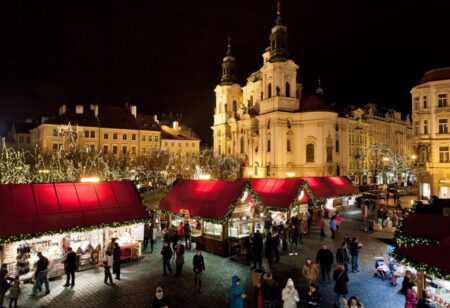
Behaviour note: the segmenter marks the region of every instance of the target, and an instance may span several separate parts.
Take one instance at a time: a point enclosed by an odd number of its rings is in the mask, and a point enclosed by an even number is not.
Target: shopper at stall
[[[107,247],[104,253],[103,259],[104,273],[104,283],[107,284],[109,279],[109,281],[112,285],[113,281],[111,271],[111,267],[112,267],[114,263],[113,254],[113,245],[111,242]]]
[[[28,273],[30,271],[30,267],[29,258],[30,258],[29,251],[29,247],[26,245],[22,245],[24,246],[20,248],[19,251],[17,258],[17,264],[19,275],[23,275]]]
[[[272,273],[268,272],[265,279],[264,280],[261,285],[261,293],[264,305],[265,308],[270,308],[277,307],[277,303],[279,294],[279,288],[277,283],[273,278]]]
[[[170,303],[168,299],[164,294],[162,287],[158,286],[156,289],[155,295],[153,299],[151,307],[154,308],[168,308],[170,307]]]
[[[14,307],[15,308],[17,307],[17,302],[21,292],[20,281],[19,276],[17,275],[9,291],[10,291],[9,298],[10,296],[10,301],[9,306],[10,308]]]
[[[406,270],[404,276],[402,283],[402,288],[401,286],[400,292],[406,296],[406,293],[408,289],[410,289],[415,285],[413,281],[412,280],[412,273],[410,270]]]
[[[183,222],[180,222],[177,229],[178,239],[179,240],[184,240],[185,238],[185,234]]]
[[[315,308],[320,307],[320,305],[323,301],[323,299],[320,293],[316,284],[312,283],[307,287],[306,291],[303,295],[302,298],[302,302],[306,304],[308,308]]]
[[[196,253],[193,258],[193,262],[194,280],[195,287],[197,288],[198,292],[200,292],[202,284],[202,272],[206,270],[205,269],[204,259],[201,253],[201,249],[197,249]]]
[[[356,237],[353,237],[351,243],[350,250],[351,258],[352,272],[359,272],[359,262],[358,264],[359,254],[361,249],[363,245],[360,243]]]
[[[322,281],[325,281],[326,275],[330,281],[331,280],[330,276],[331,266],[333,264],[333,260],[334,258],[332,252],[328,249],[326,244],[322,244],[320,249],[318,251],[316,257],[316,263],[320,264],[321,275],[322,277]]]
[[[265,246],[265,257],[267,258],[269,265],[270,269],[273,269],[273,263],[274,249],[274,245],[272,236],[271,232],[268,232],[266,237]]]
[[[228,296],[227,296],[229,303],[229,307],[232,308],[243,308],[243,302],[246,297],[246,295],[244,290],[240,285],[240,278],[236,275],[231,278],[232,284],[228,291]]]
[[[348,271],[349,259],[346,242],[344,241],[338,249],[337,248],[336,255],[336,262],[339,263],[344,264],[345,268],[345,271]]]
[[[418,300],[417,295],[417,286],[413,286],[413,287],[409,289],[406,291],[405,302],[405,308],[415,308],[417,304]]]
[[[335,282],[334,290],[338,297],[341,296],[346,297],[348,293],[348,289],[347,284],[349,280],[348,276],[343,264],[338,264],[333,274],[333,278]]]
[[[41,252],[37,252],[38,260],[36,263],[36,269],[34,277],[35,279],[35,283],[34,283],[31,296],[36,296],[37,291],[38,287],[40,289],[43,284],[45,285],[46,292],[44,293],[49,294],[50,292],[49,284],[47,274],[48,276],[48,267],[49,263],[48,259],[44,256],[43,256]]]
[[[115,279],[120,280],[120,275],[121,269],[120,265],[121,257],[121,249],[118,243],[114,241],[113,246],[113,274],[117,275],[116,276]]]
[[[252,242],[253,264],[254,267],[262,268],[262,257],[263,243],[263,239],[261,234],[259,230],[258,231],[257,229],[252,238]]]
[[[66,283],[63,287],[74,286],[75,284],[75,280],[76,260],[76,254],[72,249],[71,247],[68,247],[64,261],[64,265],[66,273]],[[72,281],[71,282],[71,283],[68,282]]]
[[[307,285],[311,285],[311,284],[316,282],[319,276],[319,269],[316,263],[313,263],[311,259],[310,258],[306,258],[305,262],[302,268],[302,273],[306,281]]]
[[[282,291],[283,308],[296,308],[297,306],[297,302],[301,301],[300,300],[298,292],[294,285],[293,281],[290,277],[287,282],[286,286]]]
[[[172,249],[170,248],[169,243],[166,242],[165,241],[161,251],[161,252],[163,264],[163,275],[167,275],[167,269],[171,274],[172,272],[170,262],[173,255]]]
[[[430,290],[427,289],[423,291],[423,298],[418,301],[417,308],[437,308],[437,304],[431,300],[432,296],[432,295]]]
[[[175,276],[179,276],[182,275],[182,268],[184,264],[184,259],[185,247],[182,241],[179,241],[177,244],[175,251],[176,261],[175,260],[176,266],[176,272]]]
[[[190,225],[189,220],[186,220],[184,223],[184,232],[186,244],[186,247],[189,251],[191,248],[191,235],[192,233]]]

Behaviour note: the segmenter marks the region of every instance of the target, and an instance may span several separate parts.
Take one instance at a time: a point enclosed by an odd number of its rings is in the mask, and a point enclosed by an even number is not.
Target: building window
[[[90,131],[90,138],[95,138],[95,131]]]
[[[241,137],[240,142],[240,153],[243,154],[244,152],[244,139],[245,138]]]
[[[171,142],[171,147],[174,147],[174,142]]]
[[[414,97],[414,109],[417,110],[419,109],[419,97]]]
[[[118,133],[113,133],[113,139],[116,140],[118,139]]]
[[[419,123],[420,122],[416,121],[414,123],[414,134],[417,135],[419,134]]]
[[[335,144],[336,142],[336,153],[339,153],[339,149],[340,143],[339,145],[339,140],[336,140]]]
[[[109,146],[105,145],[103,147],[103,152],[104,154],[108,154],[108,147]]]
[[[89,131],[87,130],[85,131],[84,132],[84,136],[85,138],[89,138]]]
[[[136,153],[136,147],[132,146],[134,147],[131,147],[131,151],[132,155],[135,155]]]
[[[271,143],[270,138],[267,142],[267,152],[271,152]]]
[[[291,140],[288,139],[287,142],[287,152],[291,152]]]
[[[446,119],[439,119],[439,134],[447,134],[448,132],[448,120]]]
[[[179,142],[178,145],[178,147],[181,147],[181,142]]]
[[[150,134],[148,137],[148,141],[151,142],[152,142],[152,137]],[[155,141],[157,141],[157,139],[155,136]]]
[[[314,144],[310,144],[312,143],[308,144],[307,143],[306,150],[306,162],[314,162]]]
[[[118,146],[113,146],[113,154],[116,155],[118,154]]]
[[[141,141],[142,139],[143,143],[146,139],[145,135],[142,135]]]
[[[90,153],[91,152],[95,152],[95,145],[88,145]]]
[[[447,94],[438,94],[438,107],[447,107]]]
[[[104,137],[103,137],[106,141],[109,137],[109,134],[108,133],[104,133]]]
[[[440,163],[448,163],[450,162],[449,147],[439,147],[439,153]]]
[[[24,137],[23,136],[19,136],[19,143],[22,143],[20,144],[24,143]]]
[[[123,134],[123,140],[127,140],[127,134]]]
[[[27,136],[26,139],[27,144],[30,144],[31,140],[30,136]]]
[[[290,97],[290,86],[289,82],[286,82],[285,89],[285,93],[286,97]]]
[[[53,151],[57,151],[58,149],[58,144],[52,144],[52,149]]]
[[[136,140],[136,134],[132,134],[132,140]]]
[[[122,153],[123,155],[127,154],[127,146],[122,146]]]
[[[155,136],[154,141],[157,142],[158,142],[158,136]],[[150,136],[150,140],[151,142],[151,138]]]
[[[428,120],[424,120],[423,126],[423,130],[424,134],[428,134]]]
[[[232,107],[233,105],[233,112],[236,113],[237,111],[237,102],[235,101],[233,101],[232,105],[233,103]]]
[[[270,82],[268,85],[268,98],[271,98],[272,94],[272,87]]]
[[[52,136],[54,136],[54,137],[58,136],[58,129],[56,128],[54,128],[52,132]]]
[[[426,109],[428,108],[427,100],[427,96],[423,96],[423,108]]]

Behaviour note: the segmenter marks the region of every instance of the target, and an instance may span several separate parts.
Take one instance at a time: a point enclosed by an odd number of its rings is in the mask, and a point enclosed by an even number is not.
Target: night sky
[[[105,105],[123,105],[127,96],[130,103],[138,105],[138,111],[150,114],[183,113],[184,124],[193,127],[204,139],[211,141],[212,114],[215,102],[214,88],[220,79],[221,70],[220,66],[226,50],[227,36],[231,36],[233,53],[236,58],[238,75],[243,86],[245,78],[262,66],[262,51],[268,46],[270,30],[276,20],[276,0],[163,0],[140,1],[7,1],[1,1],[0,10],[0,128],[4,130],[8,121],[43,114],[54,114],[62,103],[87,105],[95,101]],[[429,0],[411,1],[283,0],[282,5],[282,22],[288,27],[290,55],[299,66],[298,80],[306,86],[304,94],[313,92],[320,72],[324,91],[332,102],[359,105],[371,102],[408,112],[410,108],[409,92],[427,69],[450,66],[450,0]]]

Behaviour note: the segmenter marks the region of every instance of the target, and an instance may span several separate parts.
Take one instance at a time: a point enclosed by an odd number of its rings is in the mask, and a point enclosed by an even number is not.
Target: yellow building
[[[170,153],[181,154],[185,154],[200,153],[200,139],[193,135],[186,133],[182,132],[178,127],[177,123],[174,122],[173,128],[165,125],[161,125],[161,148],[166,150]]]

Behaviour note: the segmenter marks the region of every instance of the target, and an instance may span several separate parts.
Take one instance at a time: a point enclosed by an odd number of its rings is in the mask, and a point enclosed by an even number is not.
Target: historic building
[[[215,152],[240,158],[243,163],[243,177],[278,177],[344,175],[351,175],[357,184],[370,181],[366,164],[361,156],[370,144],[377,142],[384,142],[394,148],[400,154],[407,154],[406,141],[410,133],[410,124],[408,120],[402,120],[400,113],[392,111],[381,116],[374,106],[360,109],[350,110],[343,114],[328,104],[324,98],[320,82],[315,94],[302,97],[302,84],[297,83],[297,72],[299,67],[290,57],[287,46],[288,35],[286,27],[282,24],[280,11],[278,7],[276,23],[269,36],[269,46],[263,54],[263,63],[261,68],[248,77],[245,87],[240,85],[236,76],[236,61],[232,54],[230,40],[222,66],[222,75],[220,83],[215,87],[216,101],[214,114],[213,135]]]
[[[420,189],[420,196],[424,198],[429,198],[434,195],[443,198],[449,198],[450,194],[450,137],[449,133],[450,107],[449,99],[450,91],[450,67],[431,70],[425,73],[419,83],[411,91],[413,116],[412,114],[413,126],[413,144],[415,153],[416,165]]]

